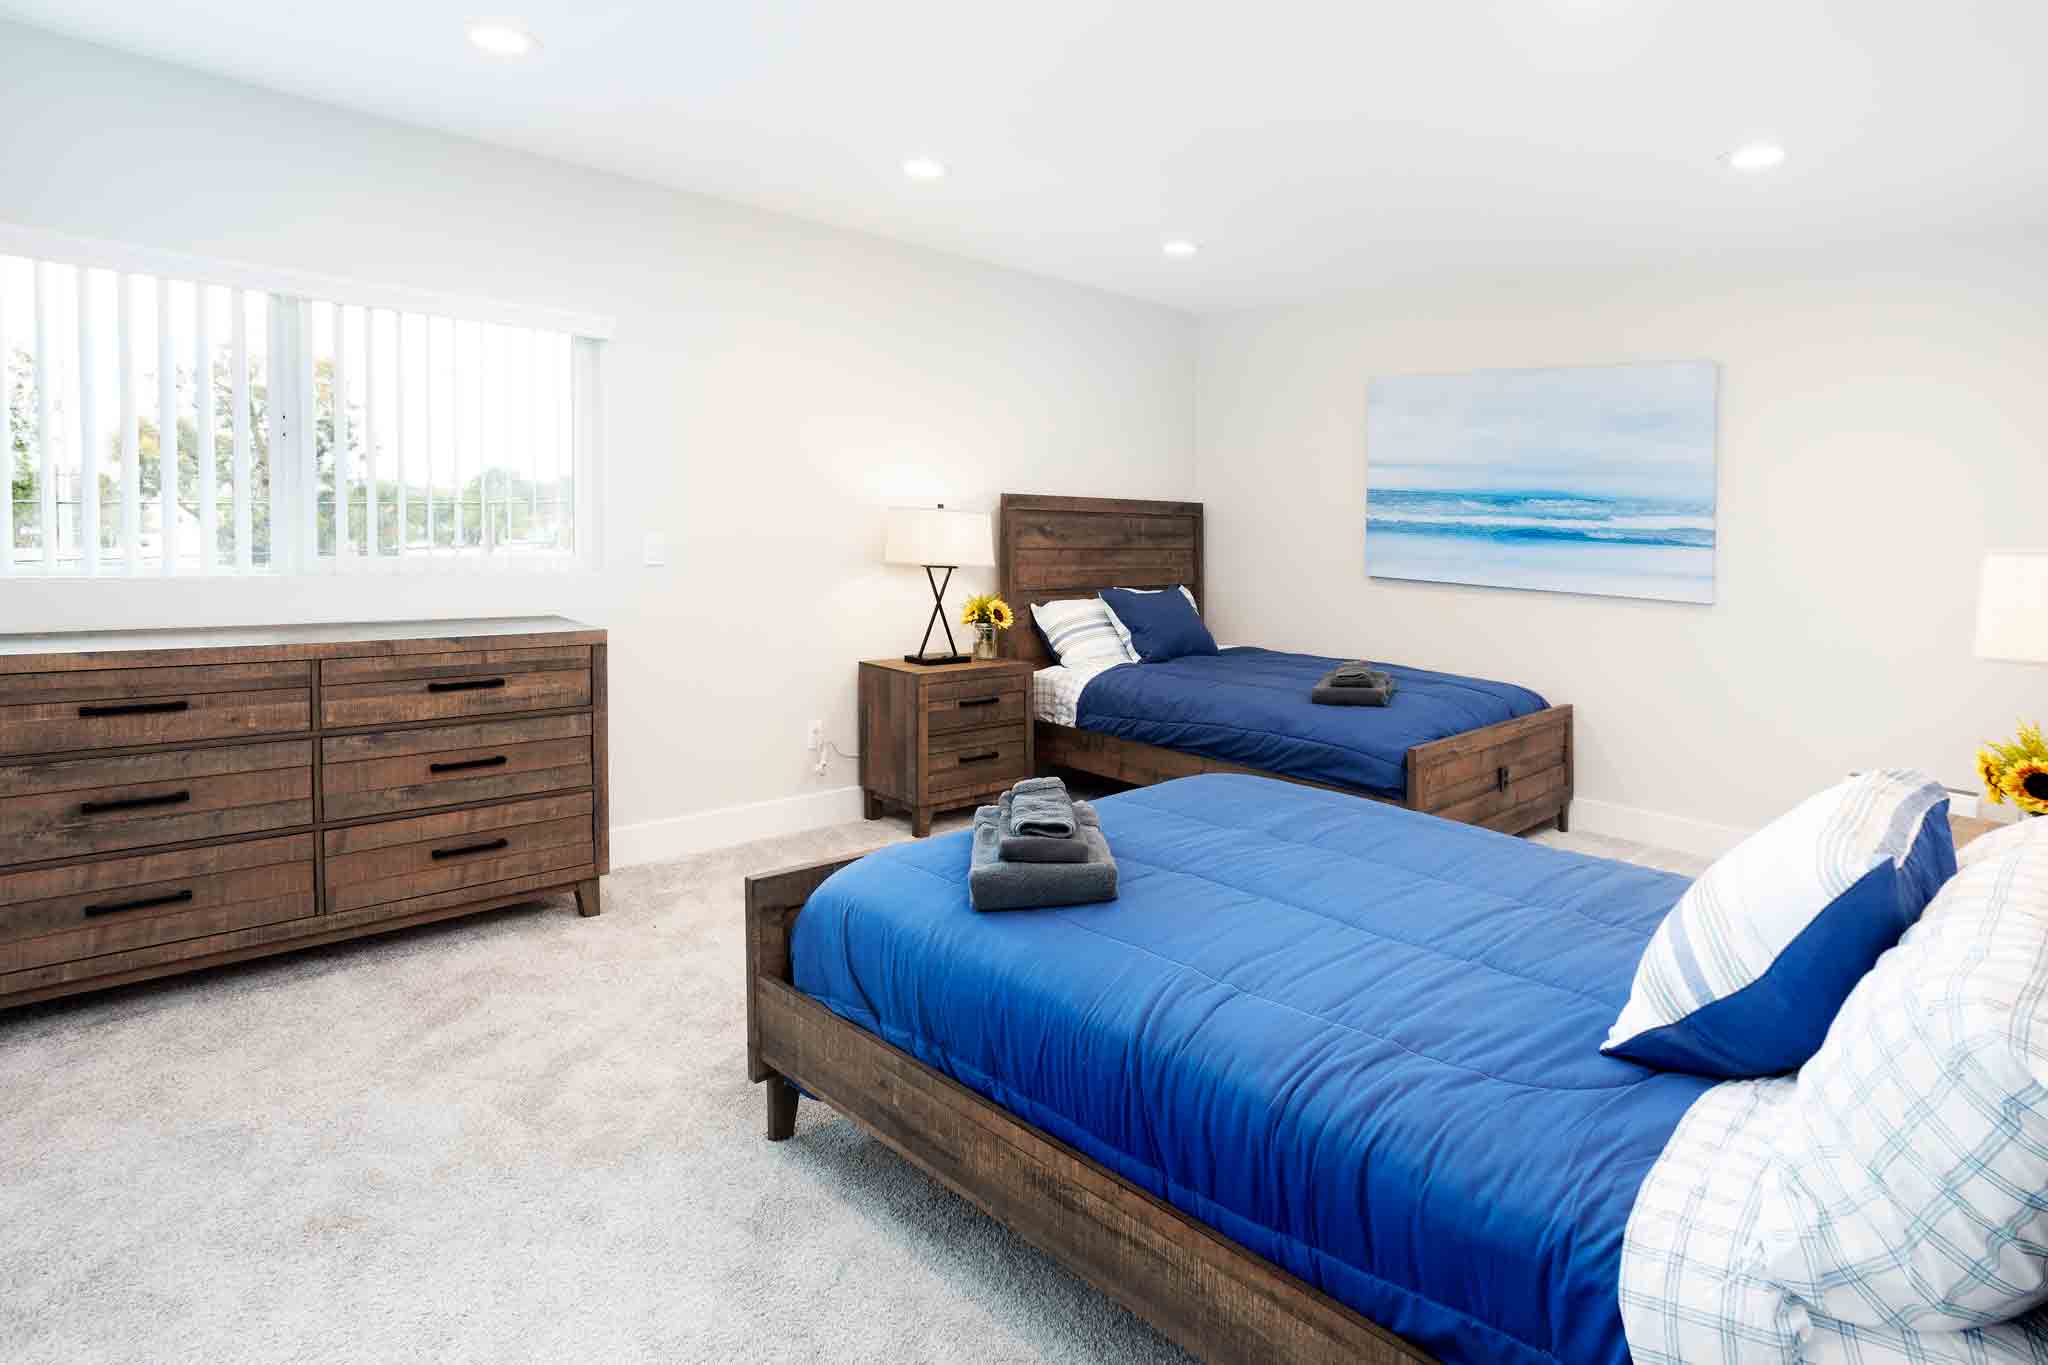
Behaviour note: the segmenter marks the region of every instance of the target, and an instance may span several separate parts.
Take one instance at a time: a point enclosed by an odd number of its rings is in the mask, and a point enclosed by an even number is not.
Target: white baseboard
[[[1570,819],[1573,830],[1636,842],[1715,859],[1749,835],[1753,831],[1667,813],[1626,806],[1615,803],[1577,797],[1570,806]]]
[[[676,859],[765,838],[802,832],[862,818],[862,790],[857,786],[846,786],[797,796],[697,812],[692,814],[611,828],[611,863],[616,868]]]

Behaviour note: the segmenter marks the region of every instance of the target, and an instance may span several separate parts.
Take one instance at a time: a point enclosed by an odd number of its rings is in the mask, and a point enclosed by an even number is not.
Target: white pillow
[[[1128,637],[1122,635],[1111,614],[1100,599],[1092,597],[1031,604],[1031,611],[1037,627],[1045,637],[1059,663],[1067,666],[1099,668],[1107,664],[1136,662],[1136,655],[1128,649]]]
[[[1659,927],[1639,962],[1632,991],[1602,1050],[1646,1065],[1724,1078],[1756,1077],[1791,1072],[1815,1052],[1840,1006],[1864,974],[1920,914],[1955,869],[1946,790],[1923,772],[1884,770],[1856,775],[1810,798],[1726,853],[1689,889]]]
[[[1113,628],[1118,636],[1128,661],[1140,661],[1141,657],[1135,646],[1132,635],[1116,615],[1105,607]],[[1183,584],[1175,586],[1199,617],[1200,613],[1199,605],[1190,590]],[[1144,594],[1151,594],[1168,590],[1124,588],[1120,591]]]
[[[2023,817],[1994,831],[1980,836],[1958,850],[1957,859],[1959,868],[1966,868],[1986,859],[2001,856],[2039,834],[2048,834],[2048,818],[2035,819]]]
[[[1969,1328],[2013,1317],[2048,1300],[2048,951],[2048,837],[2008,843],[1997,857],[1980,857],[1947,884],[1927,913],[1860,983],[1840,1011],[1822,1047],[1802,1070],[1781,1142],[1783,1157],[1757,1252],[1759,1273],[1819,1312],[1846,1322],[1930,1331]]]

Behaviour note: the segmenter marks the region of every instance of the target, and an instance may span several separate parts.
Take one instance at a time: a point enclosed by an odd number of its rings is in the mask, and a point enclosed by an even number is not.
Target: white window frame
[[[255,265],[0,222],[0,254],[86,270],[109,270],[121,277],[124,308],[129,274],[272,295],[270,356],[296,355],[293,375],[270,374],[271,519],[297,518],[294,533],[273,540],[270,567],[253,577],[406,574],[445,576],[596,569],[602,562],[603,434],[602,350],[615,328],[609,316],[371,282],[307,271]],[[527,557],[480,553],[322,556],[318,551],[316,502],[304,484],[312,467],[313,355],[301,339],[311,335],[311,310],[315,302],[565,334],[570,338],[571,453],[574,547],[568,553]],[[0,559],[0,580],[89,581],[114,577],[96,569],[90,544],[76,569],[13,565],[10,505],[7,511],[10,541]],[[237,537],[240,566],[177,570],[175,576],[215,578],[247,573],[248,538]],[[44,478],[42,495],[47,506],[56,480]],[[11,468],[11,455],[0,451],[0,470]],[[337,526],[346,528],[346,515],[337,507]],[[54,512],[46,512],[45,525],[55,526]]]

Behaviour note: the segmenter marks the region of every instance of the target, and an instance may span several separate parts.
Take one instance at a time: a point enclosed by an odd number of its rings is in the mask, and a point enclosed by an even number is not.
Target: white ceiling
[[[1202,311],[1281,301],[1433,270],[1591,264],[1751,247],[1826,246],[1922,233],[2003,230],[2048,223],[2048,82],[2028,78],[2048,45],[2048,5],[2034,0],[1040,0],[728,0],[723,4],[579,3],[574,0],[357,0],[322,6],[246,0],[0,0],[0,12],[33,24],[328,102]],[[517,64],[484,58],[465,43],[465,22],[504,3],[543,40],[540,54]],[[1754,137],[1782,141],[1790,157],[1778,171],[1744,178],[1719,163],[1720,154]],[[907,181],[898,165],[915,152],[941,157],[952,173],[936,184]],[[1184,234],[1202,245],[1194,260],[1164,259],[1160,241]]]

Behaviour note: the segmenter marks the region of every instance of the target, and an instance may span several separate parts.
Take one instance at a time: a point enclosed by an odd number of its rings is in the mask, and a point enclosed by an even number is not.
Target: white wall
[[[1712,850],[1854,766],[1914,765],[1967,788],[1976,742],[2048,710],[2048,669],[1976,661],[1971,653],[1978,558],[1986,547],[2048,546],[2048,242],[1904,247],[1880,257],[1729,261],[1661,271],[1444,282],[1204,321],[1199,344],[1197,493],[1206,503],[1210,609],[1225,639],[1372,657],[1515,680],[1576,706],[1580,824]],[[1712,607],[1368,580],[1363,539],[1366,382],[1371,375],[1691,358],[1721,363],[1718,600]]]
[[[614,812],[618,859],[851,816],[852,764],[814,778],[802,748],[806,722],[820,716],[842,749],[855,748],[854,661],[914,648],[930,600],[921,573],[879,565],[881,508],[914,500],[985,509],[1003,490],[1184,498],[1193,484],[1193,324],[1165,309],[358,116],[1,23],[8,89],[0,131],[0,220],[242,261],[615,316],[606,358],[605,566],[575,579],[408,581],[402,596],[346,580],[62,583],[0,585],[0,632],[561,611],[612,630]],[[642,531],[668,533],[668,567],[637,565]],[[957,576],[952,603],[993,574]],[[692,815],[780,800],[737,817]]]

